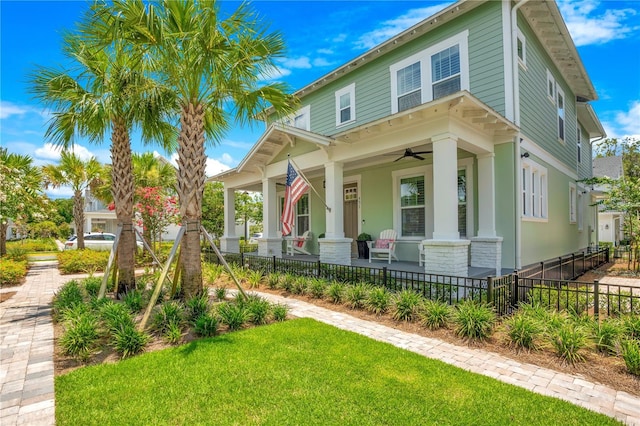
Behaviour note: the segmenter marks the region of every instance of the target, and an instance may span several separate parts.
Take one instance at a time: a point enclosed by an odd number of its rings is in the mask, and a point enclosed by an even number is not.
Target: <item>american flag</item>
[[[288,166],[284,204],[281,220],[282,224],[282,232],[283,236],[290,235],[294,221],[294,208],[296,203],[309,188],[308,184],[296,171],[289,161]]]

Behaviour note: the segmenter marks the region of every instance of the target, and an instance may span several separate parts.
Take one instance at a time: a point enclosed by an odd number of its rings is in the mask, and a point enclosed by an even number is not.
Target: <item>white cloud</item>
[[[291,70],[286,68],[281,67],[277,67],[269,70],[262,76],[261,81],[272,81],[277,80],[290,75],[291,74]]]
[[[62,186],[61,187],[53,188],[46,189],[45,192],[49,197],[53,199],[58,198],[70,198],[74,195],[72,187]]]
[[[6,101],[0,101],[0,119],[4,119],[10,117],[14,115],[23,115],[29,111],[27,108],[19,106],[10,102]]]
[[[604,44],[612,40],[624,38],[636,31],[639,27],[627,26],[627,19],[638,14],[634,9],[629,8],[621,9],[608,9],[609,5],[616,3],[611,2],[602,2],[598,0],[590,0],[570,1],[564,0],[558,3],[561,12],[576,46],[581,46],[595,44]]]
[[[447,7],[451,3],[444,3],[423,8],[413,9],[396,18],[384,21],[375,29],[359,37],[354,43],[357,48],[369,49],[391,38],[421,21],[429,17]]]
[[[206,167],[205,172],[207,176],[213,176],[230,169],[231,167],[215,159],[208,158],[206,163]],[[223,154],[223,156],[229,154]]]
[[[287,58],[279,61],[283,66],[287,68],[300,69],[307,69],[311,68],[310,58],[303,56],[296,58]]]
[[[330,40],[335,43],[341,43],[345,41],[348,37],[348,34],[344,33],[342,33],[334,37]]]
[[[330,55],[334,54],[334,52],[332,49],[322,48],[321,48],[317,50],[318,55],[319,54]]]
[[[625,112],[619,112],[616,116],[616,121],[621,131],[625,135],[622,137],[628,136],[640,140],[640,101],[634,101],[631,105],[629,111]]]
[[[317,58],[313,60],[313,66],[316,67],[327,67],[335,65],[335,62],[331,62],[327,60],[324,58]]]
[[[238,148],[248,150],[253,146],[253,143],[240,141],[226,140],[222,140],[224,141],[220,144],[226,146],[228,146],[234,148]]]
[[[58,161],[60,160],[62,148],[51,143],[45,143],[42,147],[35,149],[34,154],[37,159],[44,160]],[[100,158],[85,147],[78,144],[74,144],[71,151],[82,160],[86,161],[95,156],[99,161],[104,162],[108,161],[108,155],[104,158]],[[101,157],[105,157],[104,152],[101,152]]]

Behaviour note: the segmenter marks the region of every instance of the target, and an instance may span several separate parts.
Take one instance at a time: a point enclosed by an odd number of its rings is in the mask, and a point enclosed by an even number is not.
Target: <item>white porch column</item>
[[[277,195],[276,182],[274,179],[262,178],[263,202],[263,237],[258,240],[258,254],[261,256],[273,256],[282,257],[282,238],[279,234],[278,230],[277,203]]]
[[[425,254],[425,272],[437,274],[459,276],[468,276],[468,249],[470,241],[460,239],[458,229],[458,176],[457,153],[457,138],[449,133],[432,137],[433,155],[433,191],[434,225],[433,239],[422,241]]]
[[[433,152],[433,179],[434,219],[434,225],[433,240],[459,240],[458,223],[458,185],[457,181],[458,177],[457,166],[457,140],[449,134],[432,138]]]
[[[239,237],[236,237],[235,232],[235,188],[227,188],[225,185],[224,190],[224,235],[220,239],[221,251],[229,253],[240,253],[239,244]]]
[[[325,238],[318,240],[320,248],[320,262],[348,265],[351,265],[351,238],[344,238],[343,197],[343,163],[330,162],[325,164],[325,185],[326,189],[325,200],[327,205],[332,211],[326,211],[326,225]]]
[[[497,236],[495,219],[496,215],[495,192],[495,153],[489,153],[477,156],[478,166],[478,217],[479,227],[477,236],[471,239],[471,266],[481,268],[490,268],[497,276],[501,275],[501,249],[503,238]]]

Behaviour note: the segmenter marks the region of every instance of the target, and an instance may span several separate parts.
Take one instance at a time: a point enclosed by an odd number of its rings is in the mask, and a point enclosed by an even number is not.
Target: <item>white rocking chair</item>
[[[308,255],[312,254],[308,251],[307,247],[312,238],[312,234],[310,231],[306,231],[299,237],[285,237],[286,243],[286,252],[288,256],[293,256],[296,254],[303,254]]]
[[[367,241],[369,249],[369,264],[373,260],[387,260],[390,265],[392,258],[398,261],[398,259],[395,254],[395,248],[397,236],[397,232],[392,229],[388,229],[381,232],[379,238],[375,241]]]

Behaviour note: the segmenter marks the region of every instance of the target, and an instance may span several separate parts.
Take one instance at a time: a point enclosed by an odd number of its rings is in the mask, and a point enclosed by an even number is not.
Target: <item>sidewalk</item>
[[[50,303],[54,292],[64,283],[79,276],[61,276],[56,267],[56,262],[42,262],[31,267],[23,286],[1,291],[18,291],[13,297],[0,305],[0,382],[1,386],[0,409],[0,422],[1,426],[18,425],[55,425],[53,346],[53,328],[50,315]],[[404,332],[323,308],[291,298],[261,293],[267,299],[289,305],[293,316],[312,318],[340,328],[358,333],[476,373],[486,375],[544,395],[556,397],[615,418],[629,425],[640,425],[640,398],[581,378],[528,364],[521,363],[494,353],[448,343]]]

